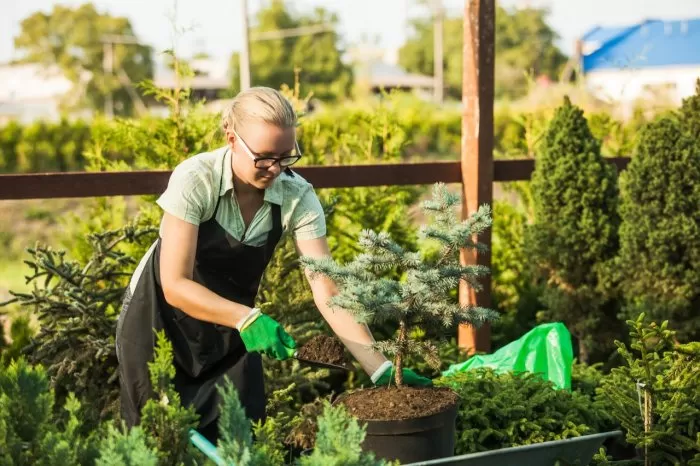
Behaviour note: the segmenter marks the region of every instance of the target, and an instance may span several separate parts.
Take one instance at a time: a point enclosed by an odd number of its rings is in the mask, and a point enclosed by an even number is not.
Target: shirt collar
[[[223,171],[223,178],[219,195],[222,196],[229,190],[233,192],[234,187],[233,182],[232,159],[232,152],[228,146],[222,149],[226,152],[224,152]],[[282,172],[265,191],[264,198],[265,202],[282,205],[283,201],[283,187],[281,177],[285,175]]]
[[[223,148],[224,154],[223,169],[221,187],[220,191],[219,196],[223,196],[226,192],[233,189],[233,175],[231,159],[232,155],[231,149],[227,146]]]

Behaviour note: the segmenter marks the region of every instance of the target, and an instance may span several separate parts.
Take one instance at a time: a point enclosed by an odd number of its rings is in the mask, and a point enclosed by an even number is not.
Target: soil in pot
[[[403,464],[454,456],[455,432],[455,424],[459,399],[457,393],[447,387],[397,387],[393,386],[359,390],[341,395],[335,402],[344,405],[350,413],[366,424],[366,437],[362,447],[366,451],[372,451],[377,457],[392,461],[398,461]]]
[[[339,399],[347,408],[350,413],[362,420],[393,421],[421,418],[442,412],[457,403],[459,397],[453,390],[443,387],[436,388],[432,387],[424,388],[405,386],[404,387],[379,388],[355,391],[344,395]]]
[[[336,338],[325,335],[319,335],[312,338],[298,350],[297,357],[301,359],[342,366],[351,369],[351,365],[347,356],[345,346]]]

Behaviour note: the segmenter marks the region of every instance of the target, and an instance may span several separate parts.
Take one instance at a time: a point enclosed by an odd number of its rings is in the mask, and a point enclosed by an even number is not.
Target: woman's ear
[[[231,148],[233,148],[236,138],[236,137],[233,131],[227,128],[225,131],[226,140],[228,144]]]

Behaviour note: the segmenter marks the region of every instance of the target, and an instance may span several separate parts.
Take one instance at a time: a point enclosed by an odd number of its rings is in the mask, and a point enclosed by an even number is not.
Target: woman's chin
[[[274,177],[270,177],[268,178],[260,178],[256,180],[257,187],[263,189],[268,187],[273,183],[274,179]]]

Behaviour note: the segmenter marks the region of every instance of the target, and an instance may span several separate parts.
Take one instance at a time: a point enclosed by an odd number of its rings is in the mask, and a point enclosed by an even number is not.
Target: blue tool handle
[[[216,447],[208,440],[197,431],[194,429],[190,429],[189,432],[190,442],[211,460],[215,462],[219,466],[236,466],[232,463],[228,465],[219,455]]]

